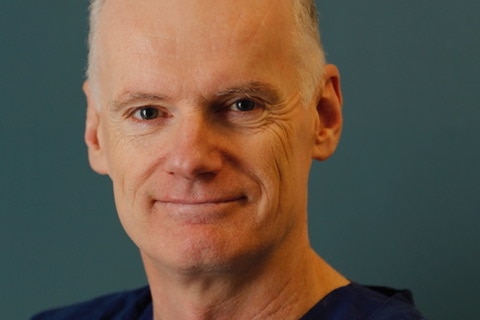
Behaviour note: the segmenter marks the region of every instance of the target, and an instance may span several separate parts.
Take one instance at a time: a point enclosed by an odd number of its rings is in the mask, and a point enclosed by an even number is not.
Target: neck
[[[240,272],[234,268],[224,271],[189,273],[162,270],[146,257],[143,258],[151,290],[155,320],[179,319],[184,320],[231,319],[298,319],[331,291],[349,283],[346,279],[334,270],[307,245],[303,250],[299,250],[288,255],[282,255],[278,251],[269,259],[263,263],[257,263],[249,269],[244,269]]]

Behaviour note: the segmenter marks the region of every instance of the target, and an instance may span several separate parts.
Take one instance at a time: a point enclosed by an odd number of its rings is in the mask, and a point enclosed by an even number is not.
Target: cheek
[[[277,218],[272,220],[273,224],[280,216],[284,216],[283,212],[288,206],[288,196],[294,191],[291,184],[293,179],[291,166],[293,159],[293,155],[291,147],[291,142],[288,138],[291,132],[291,128],[277,126],[274,128],[270,128],[268,132],[264,131],[261,135],[250,140],[250,151],[243,156],[249,162],[249,166],[254,173],[256,181],[261,187],[262,198],[259,213],[261,219],[265,215],[277,215]]]
[[[145,175],[145,171],[151,167],[152,157],[155,153],[154,147],[157,143],[145,137],[130,136],[124,133],[126,130],[119,125],[112,123],[110,126],[110,130],[108,136],[108,161],[111,168],[111,177],[114,182],[123,180],[124,179],[135,180],[128,182],[133,183],[136,179],[140,179]]]
[[[264,145],[262,153],[263,157],[259,163],[265,164],[264,171],[268,173],[267,178],[270,182],[271,191],[280,190],[275,201],[286,204],[290,201],[302,203],[308,189],[306,189],[311,162],[311,154],[314,140],[313,135],[313,121],[306,116],[301,118],[296,122],[291,121],[283,123],[272,128],[268,141]],[[296,196],[301,197],[303,200],[295,199]]]
[[[136,147],[137,144],[127,140],[118,139],[111,148],[110,161],[112,170],[110,175],[113,185],[114,199],[119,219],[125,231],[135,244],[139,246],[144,242],[142,235],[146,234],[149,227],[149,216],[152,204],[150,200],[148,186],[149,179],[155,167],[152,162],[152,158],[146,155],[145,149]]]
[[[152,161],[152,157],[147,154],[149,149],[142,146],[143,143],[119,134],[112,134],[112,138],[109,139],[108,154],[108,159],[110,171],[109,175],[112,181],[116,205],[120,216],[128,214],[129,215],[135,214],[137,210],[133,210],[133,208],[146,205],[145,200],[146,191],[141,187],[144,186],[154,167]]]

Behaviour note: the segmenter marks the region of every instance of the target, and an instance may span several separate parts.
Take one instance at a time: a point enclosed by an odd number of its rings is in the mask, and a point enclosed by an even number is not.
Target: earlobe
[[[313,158],[321,161],[325,160],[333,154],[338,144],[340,138],[343,120],[342,115],[342,97],[340,85],[340,77],[338,69],[333,65],[326,65],[324,77],[320,85],[320,96],[319,96],[316,108],[317,114],[317,122],[315,134],[315,144],[313,154]]]
[[[86,145],[87,145],[89,162],[92,169],[99,174],[108,174],[108,167],[106,159],[105,150],[104,152],[101,130],[101,125],[99,109],[95,103],[95,99],[93,99],[92,92],[88,80],[84,82],[83,89],[87,102],[87,109],[85,131],[84,137]]]

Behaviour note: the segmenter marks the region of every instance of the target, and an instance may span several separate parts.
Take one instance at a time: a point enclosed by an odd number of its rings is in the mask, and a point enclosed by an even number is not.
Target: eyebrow
[[[260,95],[267,100],[267,102],[273,105],[279,104],[281,100],[280,95],[277,89],[271,85],[263,82],[256,81],[252,81],[246,83],[219,91],[216,95],[218,97],[222,97],[232,95],[236,95],[255,96]]]
[[[270,104],[275,105],[280,104],[281,99],[278,90],[271,85],[263,82],[255,81],[251,81],[246,83],[220,90],[214,94],[215,97],[220,98],[236,95],[241,95],[249,97],[254,96],[260,96]],[[143,102],[143,103],[147,101],[150,103],[155,102],[161,102],[167,100],[167,96],[138,91],[133,92],[127,92],[110,102],[107,107],[108,111],[116,112],[131,104]]]
[[[142,102],[146,101],[153,102],[158,102],[163,101],[167,98],[164,96],[153,94],[142,92],[128,92],[121,95],[110,103],[107,108],[108,110],[113,112],[121,110],[125,106],[137,102]]]

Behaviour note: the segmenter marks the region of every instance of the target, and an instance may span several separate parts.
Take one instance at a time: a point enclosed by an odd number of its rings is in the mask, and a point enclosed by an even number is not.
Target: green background
[[[310,229],[314,247],[333,265],[350,278],[358,282],[412,288],[418,306],[430,319],[471,319],[477,317],[480,285],[480,180],[479,157],[480,111],[478,97],[480,78],[480,1],[407,0],[387,1],[330,0],[318,2],[324,41],[329,60],[340,67],[343,81],[345,126],[342,143],[333,159],[314,165],[311,181],[310,208]],[[23,319],[40,310],[90,298],[96,295],[144,285],[145,279],[137,251],[123,232],[116,217],[109,180],[90,171],[83,142],[85,103],[81,90],[86,54],[85,50],[87,1],[19,0],[1,0],[0,5],[0,102],[0,250],[0,319]]]

